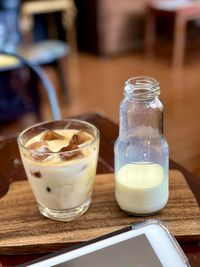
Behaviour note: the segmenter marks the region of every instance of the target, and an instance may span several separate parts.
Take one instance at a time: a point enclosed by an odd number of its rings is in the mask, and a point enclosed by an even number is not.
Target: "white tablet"
[[[176,240],[169,232],[160,221],[154,221],[150,220],[140,224],[132,225],[121,230],[93,240],[85,242],[80,245],[71,247],[65,250],[43,257],[28,264],[20,265],[18,266],[45,267],[55,266],[60,267],[130,267],[183,267],[190,266],[189,262]]]

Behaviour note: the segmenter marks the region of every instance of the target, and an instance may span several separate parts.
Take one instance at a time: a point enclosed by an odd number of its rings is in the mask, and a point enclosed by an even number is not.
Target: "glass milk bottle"
[[[120,123],[119,136],[115,144],[115,194],[116,200],[121,209],[130,214],[137,215],[148,215],[156,213],[164,207],[168,200],[168,186],[169,156],[168,145],[163,135],[163,106],[159,98],[160,92],[160,88],[159,83],[156,79],[148,77],[136,77],[130,79],[125,82],[124,97],[120,105]]]

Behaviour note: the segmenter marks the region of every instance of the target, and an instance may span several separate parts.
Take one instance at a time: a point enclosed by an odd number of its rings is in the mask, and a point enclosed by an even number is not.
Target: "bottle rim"
[[[157,79],[147,76],[139,76],[128,79],[125,83],[124,94],[126,96],[131,96],[135,98],[140,99],[154,98],[154,97],[159,95],[160,93],[160,85]]]

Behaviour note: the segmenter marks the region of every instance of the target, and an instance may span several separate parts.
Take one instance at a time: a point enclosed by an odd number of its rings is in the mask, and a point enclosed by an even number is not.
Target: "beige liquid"
[[[115,191],[116,199],[121,209],[127,212],[134,214],[149,214],[158,211],[164,207],[167,202],[168,198],[168,184],[167,179],[164,178],[164,173],[163,168],[159,164],[149,163],[140,163],[138,164],[135,163],[131,164],[127,164],[120,168],[116,176],[116,180]]]

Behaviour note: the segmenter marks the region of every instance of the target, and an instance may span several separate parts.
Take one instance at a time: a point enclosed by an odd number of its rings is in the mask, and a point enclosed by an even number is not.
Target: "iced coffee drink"
[[[21,155],[24,167],[29,181],[38,203],[40,212],[44,215],[51,218],[59,220],[71,220],[78,217],[86,211],[90,204],[97,164],[99,141],[99,135],[96,127],[86,122],[74,120],[69,121],[59,121],[43,123],[30,128],[21,133],[18,140]]]

